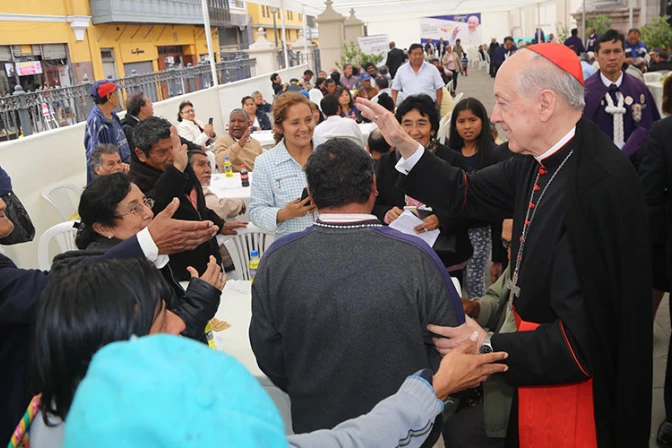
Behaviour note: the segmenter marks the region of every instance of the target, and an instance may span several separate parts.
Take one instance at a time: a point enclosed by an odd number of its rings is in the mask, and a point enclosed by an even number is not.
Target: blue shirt
[[[645,57],[648,52],[648,48],[647,48],[646,44],[640,41],[633,45],[626,40],[624,44],[625,52],[625,57],[630,58]]]
[[[594,68],[594,66],[585,61],[581,61],[581,64],[583,73],[584,81],[586,80],[594,74],[597,73],[597,69]]]
[[[283,139],[272,149],[257,157],[255,164],[251,186],[251,202],[249,208],[250,220],[259,227],[268,231],[275,232],[279,236],[301,231],[312,225],[316,218],[316,213],[290,219],[277,224],[277,213],[291,201],[301,198],[303,189],[307,187],[307,182],[304,170],[294,158],[288,152]],[[327,140],[318,138],[313,138],[313,149]]]
[[[85,131],[84,145],[85,145],[87,164],[87,183],[93,179],[93,174],[92,169],[89,165],[90,156],[92,152],[99,144],[108,143],[117,146],[122,162],[126,163],[130,163],[130,149],[119,118],[116,113],[112,112],[112,120],[108,119],[99,108],[95,104],[87,119]]]

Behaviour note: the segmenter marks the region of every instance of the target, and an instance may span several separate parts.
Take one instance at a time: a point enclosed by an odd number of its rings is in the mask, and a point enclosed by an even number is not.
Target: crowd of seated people
[[[180,102],[176,126],[154,114],[152,103],[141,91],[128,98],[126,119],[109,118],[108,109],[119,102],[114,85],[93,92],[102,115],[121,126],[131,153],[126,164],[118,144],[102,142],[86,150],[91,179],[79,199],[76,249],[56,256],[49,272],[24,271],[0,254],[0,316],[0,336],[8,326],[0,359],[25,378],[11,381],[0,417],[0,437],[15,435],[12,447],[109,446],[177,446],[185,428],[199,421],[201,443],[228,441],[234,446],[433,446],[442,432],[446,447],[464,446],[474,419],[487,424],[491,410],[483,409],[483,401],[512,391],[497,374],[507,371],[506,352],[476,354],[490,338],[480,331],[519,327],[521,317],[506,303],[515,297],[516,254],[511,259],[512,221],[499,212],[473,219],[409,192],[403,144],[421,147],[423,157],[412,161],[428,173],[421,182],[435,190],[446,188],[445,167],[461,171],[466,206],[472,186],[478,195],[484,178],[503,167],[514,171],[519,159],[502,143],[484,105],[475,97],[452,101],[465,52],[450,45],[428,58],[420,44],[413,44],[392,79],[386,66],[367,62],[317,74],[309,70],[285,83],[277,72],[271,75],[272,98],[257,91],[241,97],[241,107],[230,111],[225,133],[216,135],[214,123],[197,120],[193,102]],[[278,239],[264,255],[252,285],[252,317],[248,336],[259,367],[272,382],[290,396],[294,435],[287,437],[278,410],[253,377],[232,358],[207,348],[207,325],[217,312],[232,262],[216,235],[232,235],[248,225],[241,216]],[[622,91],[636,75],[627,70],[666,71],[672,64],[664,48],[648,55],[635,29],[624,38],[610,32],[595,39],[595,55],[584,53],[581,74],[595,62],[606,76],[605,48],[612,44],[623,49]],[[222,198],[211,184],[215,172],[223,173],[230,162],[233,172],[252,171],[249,206],[242,199]],[[641,143],[637,150],[649,188],[653,190],[653,162]],[[12,229],[2,198],[4,177],[0,174],[0,239]],[[479,433],[474,439],[505,447],[506,427],[495,437]],[[406,234],[394,229],[409,213],[419,221]],[[451,112],[446,142],[437,140],[440,120]],[[448,395],[458,400],[455,416],[441,415]],[[275,146],[263,148],[255,133],[271,131]],[[437,238],[431,246],[412,236],[436,231]],[[624,145],[637,129],[650,127],[646,117],[633,130],[626,125]],[[209,417],[233,413],[246,417],[218,422]],[[503,406],[517,411],[518,398],[506,397]],[[212,402],[206,411],[197,397],[205,392]],[[513,58],[516,46],[500,50]],[[465,292],[456,289],[450,278],[458,279]],[[570,351],[576,340],[564,334]],[[136,396],[136,407],[122,401]],[[174,391],[179,387],[185,395],[180,401]],[[533,45],[517,53],[535,53]],[[208,369],[223,373],[216,380]],[[451,329],[461,329],[459,342]],[[583,355],[571,353],[579,365]]]

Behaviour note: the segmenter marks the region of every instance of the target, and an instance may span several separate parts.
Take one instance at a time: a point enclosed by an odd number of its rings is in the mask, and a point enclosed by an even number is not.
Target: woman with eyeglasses
[[[77,265],[85,258],[103,253],[121,242],[135,235],[150,224],[154,216],[152,209],[154,201],[146,197],[138,187],[123,173],[116,173],[111,175],[99,177],[87,185],[80,198],[79,213],[81,220],[75,243],[80,250],[67,252],[56,257],[51,270],[56,271]],[[185,292],[177,282],[167,262],[167,257],[155,263],[176,294],[177,298],[169,309],[184,321],[186,328],[181,334],[196,339],[204,340],[204,331],[207,323],[215,314],[219,305],[221,292],[227,279],[212,255],[206,270],[199,278],[195,269],[187,267],[192,277]]]
[[[199,120],[196,120],[196,112],[193,104],[189,101],[184,101],[180,103],[177,119],[179,123],[177,127],[178,133],[183,138],[192,142],[197,145],[208,146],[216,136],[213,125],[209,123],[205,125]]]

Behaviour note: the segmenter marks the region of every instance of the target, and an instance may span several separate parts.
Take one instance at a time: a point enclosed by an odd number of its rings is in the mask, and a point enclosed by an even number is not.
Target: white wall
[[[28,211],[36,228],[36,236],[33,242],[12,246],[3,246],[3,250],[20,268],[37,268],[37,241],[45,230],[61,221],[60,217],[53,206],[41,197],[42,190],[48,186],[60,182],[69,182],[84,187],[86,183],[86,162],[83,143],[84,139],[85,122],[80,124],[29,136],[18,140],[0,143],[0,166],[8,172],[11,177],[14,190]],[[154,104],[155,115],[164,117],[176,124],[179,102],[187,99],[193,103],[199,120],[206,122],[212,115],[216,132],[220,135],[224,133],[225,125],[230,110],[240,106],[240,99],[256,90],[260,90],[268,100],[273,97],[269,73],[256,77],[169,99]],[[294,77],[299,78],[307,66],[303,65],[278,72],[285,82]]]
[[[508,14],[505,12],[484,12],[482,15],[482,31],[481,29],[483,43],[489,43],[494,36],[499,43],[503,42],[503,38],[511,34]]]
[[[410,18],[402,20],[367,22],[367,31],[368,35],[385,34],[389,36],[389,40],[395,42],[397,48],[407,48],[412,44],[420,41],[420,19],[416,18]]]

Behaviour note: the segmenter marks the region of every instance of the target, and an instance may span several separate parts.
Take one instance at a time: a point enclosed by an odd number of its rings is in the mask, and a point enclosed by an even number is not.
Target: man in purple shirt
[[[346,64],[343,68],[343,76],[341,79],[341,85],[346,88],[350,90],[354,90],[358,89],[360,85],[360,81],[358,77],[353,75],[353,68],[351,64]]]

